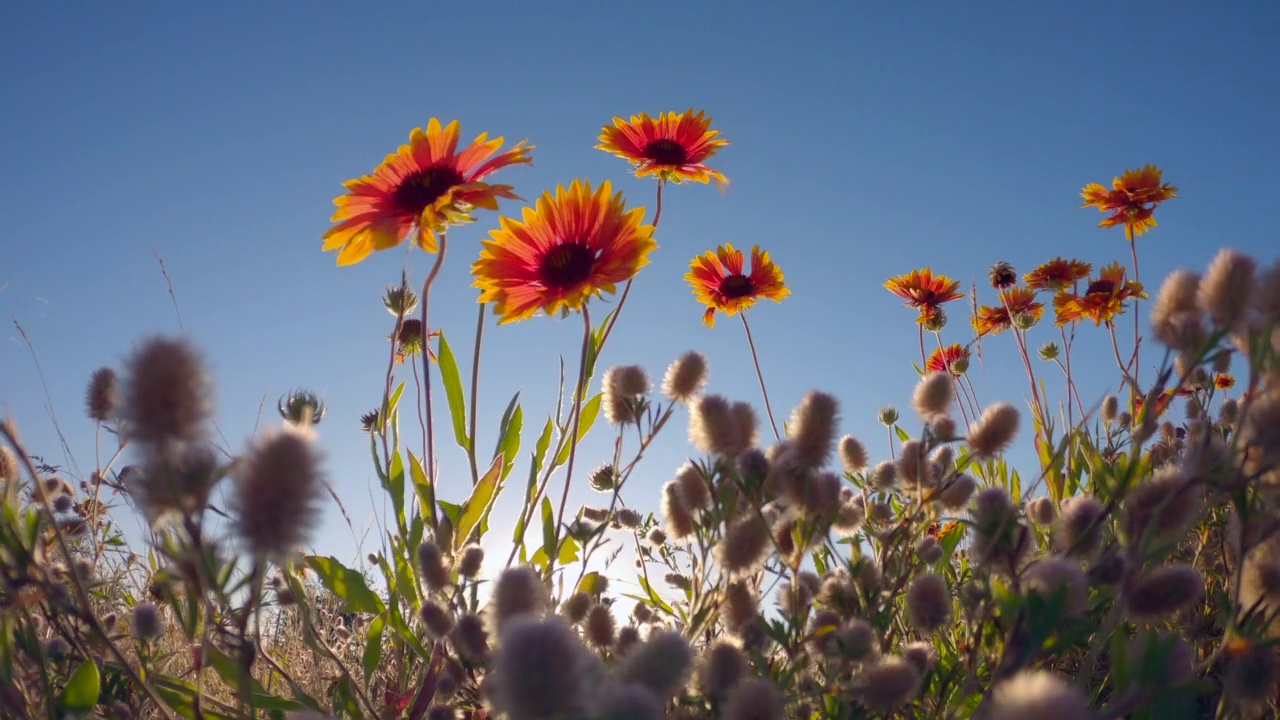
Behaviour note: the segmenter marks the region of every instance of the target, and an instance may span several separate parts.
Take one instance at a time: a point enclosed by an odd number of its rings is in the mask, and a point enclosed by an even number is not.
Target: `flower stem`
[[[1138,360],[1140,341],[1140,316],[1138,311],[1139,307],[1140,297],[1135,295],[1133,299],[1134,321],[1134,343],[1133,354],[1130,361],[1135,386],[1138,386],[1139,364]],[[1138,255],[1136,249],[1136,240],[1131,234],[1130,242],[1135,284],[1140,284],[1139,275]]]
[[[477,485],[479,480],[476,452],[476,436],[478,397],[478,378],[486,305],[485,303],[479,303],[479,309],[478,313],[471,374],[469,425],[468,433],[470,440],[470,447],[467,453],[472,477],[473,486]]]
[[[740,312],[739,314],[745,331],[749,346],[751,355],[759,382],[766,410],[772,429],[777,440],[781,439],[774,417],[758,357],[745,312]]]
[[[427,477],[434,490],[437,477],[434,456],[434,439],[432,405],[432,389],[430,377],[430,354],[429,350],[430,332],[428,321],[430,290],[446,257],[447,245],[447,233],[441,232],[439,240],[439,247],[436,259],[424,283],[421,295],[421,313],[422,335],[425,345],[422,352],[423,366],[423,381],[425,386],[424,399],[426,416],[423,443]],[[433,530],[439,528],[436,508],[434,503],[431,508],[431,523]]]
[[[584,332],[581,350],[578,377],[575,385],[569,449],[564,487],[555,525],[553,546],[549,554],[547,576],[551,576],[560,551],[560,535],[565,509],[568,499],[575,462],[582,402],[586,389],[586,367],[592,329],[588,307],[584,302],[582,309]]]
[[[620,297],[617,307],[609,319],[608,324],[603,332],[600,344],[601,350],[611,334],[629,294],[634,280],[634,276],[628,280]],[[663,206],[663,191],[665,184],[665,179],[659,179],[656,194],[656,203],[654,216],[650,224],[656,229],[661,218]]]

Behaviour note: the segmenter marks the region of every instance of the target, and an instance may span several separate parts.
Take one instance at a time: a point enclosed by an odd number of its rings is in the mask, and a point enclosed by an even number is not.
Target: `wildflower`
[[[138,639],[143,640],[159,638],[164,632],[164,621],[159,609],[153,604],[146,603],[133,606],[132,619],[133,636]]]
[[[736,631],[755,618],[757,613],[757,599],[744,581],[736,581],[728,584],[725,593],[723,607],[723,618],[727,627],[732,631]]]
[[[388,341],[394,341],[396,362],[402,363],[411,358],[418,357],[425,348],[431,361],[436,361],[436,356],[430,345],[430,339],[441,337],[441,331],[437,330],[427,333],[427,337],[424,341],[421,320],[414,318],[405,318],[399,324],[397,331],[392,335],[388,336]]]
[[[1187,565],[1175,564],[1156,568],[1132,578],[1127,583],[1126,592],[1129,610],[1136,618],[1153,620],[1186,608],[1200,600],[1205,592],[1204,581],[1199,572]]]
[[[1037,351],[1040,358],[1047,362],[1052,362],[1058,358],[1060,352],[1060,348],[1055,342],[1045,342]]]
[[[1197,298],[1200,308],[1221,328],[1230,330],[1238,328],[1245,318],[1245,314],[1249,307],[1257,263],[1251,258],[1233,249],[1221,250],[1211,263],[1203,281],[1199,286]]]
[[[1082,191],[1083,207],[1096,207],[1100,212],[1113,213],[1099,223],[1099,227],[1124,226],[1127,239],[1131,241],[1157,225],[1153,212],[1160,203],[1177,196],[1177,188],[1162,182],[1162,171],[1154,165],[1147,165],[1140,169],[1126,170],[1123,176],[1114,178],[1111,191],[1096,183],[1087,184]]]
[[[425,541],[418,546],[417,552],[419,567],[423,573],[422,577],[429,590],[439,590],[449,585],[451,581],[450,572],[443,552],[435,542]]]
[[[993,457],[1004,449],[1012,440],[1016,433],[1019,420],[1018,411],[1013,406],[1003,402],[998,402],[986,409],[974,428],[970,432],[966,439],[970,449],[976,457],[981,459]]]
[[[749,575],[755,571],[765,559],[771,535],[769,526],[761,517],[753,514],[730,524],[718,546],[718,559],[724,570],[739,577]]]
[[[1041,670],[1023,670],[1012,677],[997,684],[993,689],[989,707],[989,717],[993,720],[1022,720],[1026,718],[1051,718],[1055,720],[1088,720],[1092,717],[1087,699],[1081,691],[1057,675]]]
[[[732,414],[730,403],[720,395],[705,395],[696,399],[690,406],[689,438],[691,442],[699,451],[709,454],[732,456],[742,448],[742,439],[739,435],[738,424]]]
[[[676,481],[669,481],[664,485],[661,511],[666,521],[667,534],[674,540],[682,540],[693,534],[696,528],[695,522],[690,509],[686,504],[680,493],[680,488]]]
[[[1027,502],[1027,516],[1035,525],[1046,526],[1052,524],[1056,516],[1056,508],[1051,498],[1043,496],[1031,500]]]
[[[702,322],[709,327],[714,326],[716,310],[732,316],[751,307],[760,299],[769,299],[780,302],[792,292],[785,286],[783,274],[767,253],[754,246],[752,250],[750,271],[744,274],[744,253],[727,243],[692,260],[685,280],[689,282],[698,301],[707,306]]]
[[[1059,551],[1083,557],[1089,557],[1098,549],[1102,539],[1102,526],[1101,519],[1105,510],[1101,502],[1092,497],[1084,495],[1077,495],[1063,501],[1055,528],[1055,544]]]
[[[941,489],[937,497],[938,502],[945,508],[949,510],[958,510],[965,507],[977,486],[976,480],[967,474],[960,474]]]
[[[601,648],[606,648],[612,646],[614,642],[616,629],[614,618],[610,610],[609,606],[597,603],[590,608],[585,619],[585,634],[590,643]]]
[[[664,376],[662,388],[663,393],[672,401],[688,403],[700,392],[707,379],[707,362],[705,356],[695,351],[689,351],[672,363],[668,368]]]
[[[360,417],[361,431],[371,435],[378,429],[379,411],[374,410],[362,414]]]
[[[930,268],[922,268],[909,273],[891,278],[884,285],[888,290],[906,301],[906,306],[919,310],[918,323],[923,324],[930,319],[933,313],[941,310],[942,304],[964,297],[964,293],[958,291],[960,283],[944,275],[934,275]]]
[[[397,246],[416,230],[415,244],[427,252],[437,251],[436,234],[449,226],[472,220],[468,214],[475,207],[496,211],[498,198],[519,199],[508,185],[496,185],[484,182],[485,178],[499,169],[516,164],[531,164],[530,152],[533,148],[522,142],[495,156],[504,138],[488,139],[487,133],[482,133],[461,152],[456,152],[459,138],[459,124],[456,120],[443,128],[437,118],[431,118],[425,132],[419,127],[410,132],[409,144],[401,146],[370,174],[344,183],[348,193],[335,199],[338,208],[330,220],[337,224],[324,234],[323,251],[340,250],[336,261],[342,266],[359,262],[373,252]]]
[[[634,530],[640,526],[642,519],[638,512],[629,508],[624,508],[617,511],[616,517],[620,525],[624,528]]]
[[[962,375],[967,371],[971,356],[969,348],[958,343],[936,349],[932,352],[926,362],[926,370],[933,373],[948,372],[956,376]]]
[[[791,455],[805,467],[814,468],[820,467],[827,462],[833,442],[838,409],[838,400],[832,395],[818,391],[812,391],[805,395],[801,402],[794,410],[787,426],[791,444]]]
[[[605,463],[593,470],[589,478],[589,484],[592,489],[601,492],[608,492],[614,490],[618,480],[616,468],[611,464]]]
[[[988,275],[989,282],[994,289],[999,290],[1004,290],[1016,284],[1017,280],[1017,274],[1013,266],[1009,262],[1001,261],[993,265],[990,269]]]
[[[642,224],[643,208],[626,209],[621,193],[614,194],[608,180],[593,192],[589,182],[575,180],[568,190],[559,185],[554,194],[546,191],[533,208],[525,208],[522,222],[503,217],[500,229],[492,230],[479,259],[472,265],[473,285],[481,289],[480,302],[494,302],[500,324],[527,319],[539,311],[550,314],[579,310],[590,297],[614,292],[616,283],[632,279],[648,261],[648,255],[656,246],[652,237],[654,226]]]
[[[494,616],[500,630],[510,619],[523,614],[539,614],[543,609],[547,601],[547,591],[538,575],[530,566],[507,568],[499,576],[495,584],[491,602]]]
[[[1091,264],[1077,260],[1068,260],[1058,257],[1039,266],[1022,277],[1027,288],[1033,290],[1047,290],[1058,292],[1074,286],[1076,282],[1087,277],[1092,270]]]
[[[1132,543],[1142,542],[1149,535],[1152,541],[1173,540],[1181,536],[1183,532],[1199,515],[1203,505],[1201,493],[1194,478],[1178,467],[1162,467],[1148,479],[1135,485],[1125,496],[1124,501],[1129,538]]]
[[[561,608],[561,612],[571,623],[576,624],[584,619],[592,606],[592,599],[587,593],[579,591],[575,593],[562,603]]]
[[[454,618],[450,612],[434,602],[424,601],[419,611],[420,616],[428,630],[434,637],[441,638],[446,637],[454,629]]]
[[[954,401],[954,379],[950,373],[938,372],[932,372],[926,374],[918,384],[914,392],[912,401],[913,407],[920,416],[926,420],[945,415]]]
[[[495,706],[513,720],[533,720],[539,718],[589,716],[594,709],[594,692],[603,675],[603,669],[595,656],[588,653],[572,629],[560,619],[541,620],[529,617],[516,618],[502,631],[500,647],[494,658],[493,676],[497,680],[493,700]]]
[[[474,578],[478,576],[484,559],[484,550],[480,547],[476,545],[472,545],[463,550],[458,566],[458,571],[461,576],[469,578]]]
[[[1107,395],[1104,399],[1101,406],[1101,416],[1104,422],[1110,424],[1115,423],[1118,417],[1118,398],[1113,395]]]
[[[1073,615],[1081,613],[1086,609],[1088,598],[1087,589],[1088,581],[1079,563],[1060,556],[1049,556],[1038,559],[1026,568],[1022,577],[1023,588],[1026,592],[1039,594],[1046,600],[1052,600],[1057,593],[1062,593],[1064,601],[1063,610],[1065,614]]]
[[[1018,316],[1026,315],[1032,318],[1032,324],[1043,316],[1044,304],[1037,301],[1035,292],[1025,287],[1014,287],[1000,293],[1001,303],[994,306],[980,306],[970,320],[975,331],[981,336],[1003,332],[1011,327]]]
[[[902,707],[912,700],[919,691],[923,677],[913,664],[899,656],[886,656],[863,673],[864,683],[861,696],[862,703],[874,712],[887,713]]]
[[[660,630],[652,633],[646,642],[637,648],[626,657],[618,671],[623,680],[643,685],[664,703],[682,689],[693,664],[693,652],[689,645],[677,631]]]
[[[156,337],[143,342],[128,361],[121,416],[126,423],[126,433],[131,439],[149,443],[196,441],[202,440],[211,409],[211,391],[200,354],[185,340]]]
[[[606,371],[602,380],[602,402],[606,417],[611,424],[624,425],[639,422],[642,400],[638,397],[648,390],[648,380],[642,368],[635,366],[614,366]]]
[[[743,681],[734,688],[721,712],[721,716],[726,720],[782,720],[786,717],[784,697],[771,680],[763,677],[754,677]]]
[[[86,406],[88,417],[98,422],[105,422],[113,416],[116,407],[117,397],[117,377],[115,371],[109,368],[103,367],[95,371],[91,377],[88,389],[86,393]]]
[[[695,113],[691,108],[682,114],[672,111],[652,117],[644,113],[631,116],[629,122],[615,116],[612,126],[603,127],[596,148],[613,154],[634,164],[637,177],[653,177],[678,184],[684,182],[707,183],[713,179],[722,189],[728,182],[724,175],[704,163],[729,142],[718,135],[720,131],[710,129],[711,119],[702,111]]]
[[[408,285],[405,278],[399,283],[388,287],[383,296],[384,306],[393,317],[403,318],[413,313],[418,308],[418,297]]]
[[[944,309],[940,307],[927,307],[920,310],[920,314],[917,319],[917,323],[925,332],[938,333],[945,327],[948,321],[948,316]]]
[[[751,670],[746,656],[739,647],[726,640],[720,640],[708,647],[701,657],[697,671],[698,682],[704,694],[717,698],[724,698]]]
[[[899,418],[899,412],[892,406],[886,406],[878,412],[877,418],[879,422],[887,427],[891,427],[895,425]]]
[[[931,633],[942,627],[951,616],[951,595],[944,579],[935,573],[926,572],[920,574],[913,580],[906,593],[906,607],[913,626],[918,631],[925,634]]]
[[[319,509],[318,505],[322,484],[319,453],[312,445],[310,435],[303,430],[286,425],[281,431],[266,436],[242,459],[235,477],[235,505],[237,512],[237,530],[251,551],[259,557],[284,557],[304,542],[311,527],[318,519]]]
[[[454,647],[462,657],[473,663],[480,664],[487,660],[489,651],[488,636],[484,621],[478,616],[473,614],[468,614],[459,618],[450,639]]]
[[[1123,311],[1123,303],[1130,298],[1146,298],[1142,284],[1125,280],[1126,269],[1118,263],[1112,263],[1102,269],[1099,278],[1090,282],[1084,294],[1062,293],[1056,296],[1054,300],[1057,324],[1060,326],[1083,319],[1092,319],[1096,325],[1110,321]]]

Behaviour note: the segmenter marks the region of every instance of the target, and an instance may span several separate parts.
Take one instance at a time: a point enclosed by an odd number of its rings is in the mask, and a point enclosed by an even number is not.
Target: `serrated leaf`
[[[442,333],[439,338],[438,361],[445,390],[456,441],[459,446],[470,453],[472,448],[466,429],[466,410],[460,375],[456,360],[448,343]]]
[[[464,504],[464,508],[455,526],[454,541],[454,550],[459,549],[469,541],[471,533],[487,513],[498,493],[504,457],[500,452],[494,459],[492,464],[473,489],[471,496]]]
[[[85,661],[72,674],[64,687],[60,702],[61,708],[65,711],[71,713],[83,713],[87,712],[97,705],[100,693],[100,675],[96,663],[92,661]]]
[[[347,611],[381,614],[385,608],[381,599],[368,588],[362,575],[343,565],[333,557],[308,556],[305,561],[315,572],[325,587],[347,603]]]
[[[582,405],[576,442],[580,443],[591,428],[597,417],[600,408],[602,397],[602,393],[598,393]],[[566,443],[555,460],[555,465],[560,466],[567,462],[572,444]]]

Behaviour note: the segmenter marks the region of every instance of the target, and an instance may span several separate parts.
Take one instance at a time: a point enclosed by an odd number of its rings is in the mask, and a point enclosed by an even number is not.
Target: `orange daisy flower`
[[[628,122],[615,116],[612,126],[603,127],[596,148],[613,154],[633,163],[637,177],[654,176],[677,183],[685,181],[706,183],[712,179],[722,188],[728,182],[724,175],[703,163],[729,142],[719,136],[719,131],[709,129],[711,119],[702,112],[694,113],[692,108],[683,113],[669,112],[652,118],[646,114],[633,115]]]
[[[702,321],[709,327],[713,327],[717,309],[730,316],[747,309],[763,298],[780,302],[792,292],[785,286],[783,273],[772,261],[768,253],[756,246],[752,248],[750,272],[744,272],[744,254],[730,244],[726,244],[693,259],[685,279],[689,282],[698,301],[707,305]]]
[[[1140,169],[1127,170],[1122,177],[1113,178],[1113,188],[1109,190],[1097,183],[1088,184],[1082,189],[1083,207],[1096,207],[1099,211],[1112,214],[1098,223],[1102,228],[1124,224],[1127,239],[1131,240],[1157,225],[1154,215],[1155,208],[1164,201],[1177,197],[1177,188],[1167,184],[1162,184],[1162,171],[1154,165],[1148,165]]]
[[[1013,316],[1025,314],[1031,316],[1037,321],[1043,316],[1044,304],[1037,301],[1035,291],[1025,287],[1015,287],[1000,293],[1002,304],[997,306],[981,306],[971,319],[972,325],[979,335],[997,334],[1011,328]]]
[[[437,251],[436,233],[452,225],[471,221],[470,211],[476,207],[496,211],[498,198],[518,199],[511,186],[485,183],[483,179],[497,170],[513,164],[531,164],[531,147],[522,142],[501,154],[493,155],[503,144],[504,138],[488,139],[487,133],[481,134],[468,146],[458,153],[459,123],[455,120],[443,129],[438,119],[432,117],[425,132],[417,127],[410,134],[409,142],[390,155],[371,174],[343,183],[349,193],[334,199],[338,208],[330,220],[337,224],[324,234],[323,251],[339,250],[337,262],[341,266],[359,262],[375,251],[397,246],[416,231],[415,243],[428,253]]]
[[[971,355],[970,350],[965,346],[958,344],[952,344],[937,349],[932,352],[926,363],[926,369],[930,372],[949,372],[953,375],[960,376],[967,371]]]
[[[1146,298],[1142,284],[1125,280],[1126,269],[1117,262],[1102,268],[1099,278],[1090,282],[1084,294],[1062,293],[1054,298],[1058,326],[1086,318],[1094,320],[1095,324],[1110,322],[1112,318],[1122,312],[1124,301],[1131,298]]]
[[[1232,388],[1236,382],[1232,375],[1224,373],[1218,373],[1214,379],[1214,385],[1217,389],[1221,389],[1223,390]]]
[[[896,295],[906,300],[906,306],[918,309],[920,313],[916,323],[923,324],[932,317],[942,304],[964,297],[964,293],[958,291],[960,283],[940,274],[935,276],[929,268],[922,268],[903,275],[890,278],[885,282],[884,287]]]
[[[1088,277],[1092,269],[1092,264],[1077,260],[1068,260],[1058,257],[1039,266],[1023,277],[1027,287],[1036,290],[1044,289],[1054,291],[1062,291],[1074,286],[1077,281]]]
[[[621,192],[614,194],[608,180],[593,192],[589,182],[575,180],[568,190],[559,185],[554,195],[546,191],[533,208],[524,208],[521,222],[501,216],[499,229],[493,230],[472,270],[474,286],[481,289],[480,302],[494,302],[500,324],[526,319],[541,311],[550,314],[579,310],[590,297],[615,292],[616,284],[631,279],[648,261],[648,254],[656,248],[653,225],[642,224],[645,208],[626,209]]]

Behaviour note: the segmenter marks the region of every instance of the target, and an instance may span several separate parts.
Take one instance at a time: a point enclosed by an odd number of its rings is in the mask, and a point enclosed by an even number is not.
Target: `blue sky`
[[[682,276],[691,257],[720,243],[762,244],[783,268],[794,295],[750,313],[775,408],[784,417],[809,388],[827,389],[843,398],[842,430],[867,438],[877,460],[887,455],[875,412],[886,403],[907,407],[918,353],[912,313],[880,286],[886,277],[927,264],[970,285],[1002,258],[1024,271],[1058,254],[1101,263],[1129,257],[1121,232],[1097,229],[1098,212],[1078,208],[1080,186],[1146,163],[1159,163],[1182,196],[1159,209],[1160,227],[1140,240],[1143,278],[1152,289],[1174,267],[1203,268],[1220,247],[1233,246],[1271,260],[1280,223],[1275,119],[1280,112],[1280,7],[1274,3],[1030,3],[739,3],[513,3],[466,4],[229,2],[213,4],[29,3],[0,10],[0,168],[0,203],[5,221],[0,290],[0,407],[15,417],[34,451],[65,465],[35,365],[9,318],[19,319],[39,353],[52,405],[82,470],[92,462],[92,429],[81,412],[84,383],[96,366],[119,364],[140,336],[179,329],[154,253],[164,256],[185,328],[206,352],[218,383],[218,421],[234,449],[248,440],[265,393],[269,423],[276,397],[295,386],[323,393],[330,413],[319,428],[332,480],[362,533],[380,502],[357,417],[377,403],[390,320],[378,298],[404,267],[420,282],[428,257],[395,249],[342,269],[319,246],[341,182],[369,171],[431,117],[461,120],[464,141],[483,131],[536,144],[535,165],[502,172],[526,199],[577,177],[614,181],[632,204],[652,208],[654,184],[629,176],[624,162],[593,149],[600,127],[617,115],[699,107],[732,143],[713,163],[733,180],[725,196],[704,185],[670,188],[651,265],[642,272],[603,363],[643,363],[656,378],[679,353],[697,347],[712,360],[712,391],[759,403],[740,324],[725,322],[708,332]],[[542,319],[487,330],[483,363],[480,447],[490,448],[501,408],[521,388],[526,412],[525,455],[553,402],[558,356],[576,357],[579,322]],[[467,362],[475,309],[468,269],[496,215],[451,234],[452,251],[433,298],[433,316]],[[983,401],[1022,401],[1026,386],[1008,335],[985,343],[986,366],[971,370]],[[683,410],[639,472],[631,496],[642,508],[655,508],[660,487],[687,454]],[[1101,331],[1085,327],[1076,357],[1086,359],[1085,394],[1097,398],[1115,377]],[[465,463],[444,435],[442,496],[457,501],[466,493]],[[350,557],[352,538],[330,504],[314,548]],[[609,440],[599,428],[581,452],[585,470],[605,458]],[[959,309],[943,336],[962,342],[970,336]],[[1048,323],[1031,332],[1035,343],[1057,336]]]

